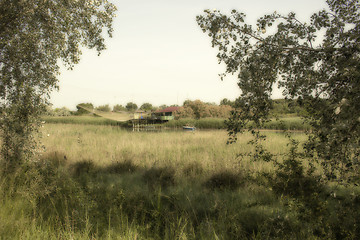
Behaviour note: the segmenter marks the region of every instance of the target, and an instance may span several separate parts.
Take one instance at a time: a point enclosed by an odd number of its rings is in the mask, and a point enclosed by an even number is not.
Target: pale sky
[[[74,110],[77,104],[84,102],[90,102],[97,106],[107,104],[113,105],[118,104],[126,105],[127,102],[134,102],[140,107],[142,103],[148,102],[156,106],[177,104],[181,105],[187,99],[194,100],[199,99],[206,102],[214,102],[218,104],[224,97],[233,100],[241,94],[235,77],[228,77],[221,81],[218,75],[224,70],[224,65],[219,65],[216,57],[217,51],[211,47],[211,40],[198,26],[195,19],[197,15],[202,14],[204,9],[216,9],[228,14],[233,8],[247,14],[246,21],[254,26],[258,17],[275,11],[286,14],[291,11],[295,12],[300,20],[308,21],[311,14],[327,7],[324,0],[178,0],[113,0],[118,9],[117,16],[114,22],[114,31],[113,38],[107,38],[107,48],[99,57],[94,50],[84,50],[79,64],[71,71],[62,68],[59,80],[60,90],[51,94],[51,101],[54,107],[67,107]],[[281,98],[281,91],[274,91],[273,98]]]

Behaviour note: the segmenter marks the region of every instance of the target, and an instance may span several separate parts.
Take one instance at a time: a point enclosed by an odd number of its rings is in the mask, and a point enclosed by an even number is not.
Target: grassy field
[[[46,150],[35,164],[39,170],[25,168],[12,178],[1,180],[0,185],[1,192],[0,219],[0,239],[205,239],[356,239],[360,232],[358,224],[360,204],[360,189],[349,189],[336,186],[322,186],[318,192],[311,191],[316,181],[308,177],[298,177],[284,181],[274,175],[276,168],[272,163],[267,163],[238,156],[253,150],[247,143],[252,137],[248,134],[242,135],[236,144],[226,145],[227,134],[224,130],[197,131],[193,133],[178,131],[146,132],[131,132],[115,126],[82,125],[78,124],[45,124],[43,131],[43,142]],[[266,131],[267,139],[264,146],[273,154],[285,154],[288,148],[288,140],[282,132]],[[306,193],[304,199],[292,196],[283,186],[284,182],[293,185]],[[293,137],[302,143],[307,138],[303,133],[292,133]],[[15,189],[10,186],[22,186]]]
[[[232,169],[245,166],[239,166],[239,160],[236,155],[250,149],[246,143],[251,139],[251,134],[246,134],[241,136],[236,144],[230,145],[225,145],[228,137],[226,131],[221,130],[197,131],[193,133],[180,131],[144,132],[132,132],[116,127],[82,125],[78,126],[63,124],[64,125],[51,124],[47,124],[44,130],[44,142],[48,152],[58,152],[67,156],[70,161],[92,160],[97,165],[104,166],[115,161],[131,160],[135,164],[142,167],[151,167],[155,165],[182,168],[189,164],[200,164],[207,171],[213,171],[217,169]],[[265,146],[275,154],[286,152],[286,146],[287,140],[282,133],[269,131],[265,133],[268,137]],[[304,140],[306,135],[299,133],[293,135],[299,140]],[[244,160],[241,164],[253,165]],[[257,167],[262,168],[263,164]]]

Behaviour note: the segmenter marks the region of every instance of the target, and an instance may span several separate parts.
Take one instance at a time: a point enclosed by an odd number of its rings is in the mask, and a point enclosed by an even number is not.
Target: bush
[[[113,112],[117,112],[126,111],[126,108],[123,106],[119,104],[115,105],[113,108]]]
[[[110,104],[105,104],[107,105],[102,105],[97,107],[96,110],[104,112],[110,112],[111,110],[110,106],[108,105]]]
[[[76,106],[77,110],[76,115],[81,115],[90,113],[89,112],[89,111],[85,109],[90,109],[90,110],[94,109],[94,105],[91,103],[81,103]]]

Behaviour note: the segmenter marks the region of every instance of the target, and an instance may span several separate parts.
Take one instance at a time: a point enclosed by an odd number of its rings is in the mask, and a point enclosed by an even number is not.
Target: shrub
[[[113,108],[113,112],[127,111],[125,110],[127,109],[123,106],[119,104],[115,105]]]
[[[110,106],[108,105],[110,104],[105,104],[107,105],[102,105],[97,107],[96,110],[104,112],[110,112],[111,110]]]
[[[76,115],[80,115],[87,114],[90,112],[85,109],[90,109],[90,110],[94,109],[94,105],[91,103],[81,103],[76,106],[77,110]]]

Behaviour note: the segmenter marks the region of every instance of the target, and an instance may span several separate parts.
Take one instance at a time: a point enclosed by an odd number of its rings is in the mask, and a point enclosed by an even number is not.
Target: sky
[[[52,93],[51,102],[54,108],[65,107],[74,110],[79,103],[89,102],[97,106],[108,104],[112,107],[116,104],[125,105],[129,102],[134,102],[140,107],[143,103],[148,102],[155,106],[176,104],[181,105],[186,100],[200,100],[206,102],[218,103],[225,98],[232,100],[236,99],[241,93],[237,85],[237,80],[235,76],[230,76],[221,81],[218,75],[224,71],[224,65],[218,63],[216,50],[211,47],[211,39],[202,31],[196,22],[196,16],[202,14],[205,9],[216,9],[228,14],[233,8],[247,14],[246,21],[254,26],[257,18],[275,11],[286,14],[291,11],[295,12],[300,20],[308,22],[312,13],[326,8],[325,0],[179,0],[112,0],[118,9],[114,24],[113,38],[106,38],[107,49],[98,56],[96,51],[84,49],[80,63],[71,71],[62,66],[59,81],[60,90]],[[272,98],[281,98],[281,90],[274,90]]]

